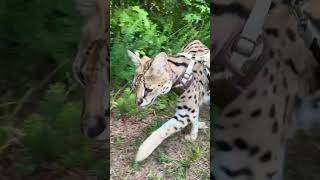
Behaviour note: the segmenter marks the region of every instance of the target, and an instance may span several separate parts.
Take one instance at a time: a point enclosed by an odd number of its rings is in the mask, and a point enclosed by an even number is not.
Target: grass
[[[162,126],[167,120],[168,119],[163,119],[157,118],[148,126],[147,130],[147,134],[148,136],[153,132]]]
[[[186,157],[180,160],[173,160],[168,156],[164,153],[160,151],[159,156],[159,160],[160,162],[170,163],[170,165],[166,167],[166,172],[177,179],[186,179],[186,176],[191,167],[193,163],[199,160],[205,157],[203,157],[206,152],[205,148],[204,148],[197,144],[188,144],[194,146],[191,146],[191,150],[186,154]],[[204,174],[205,174],[205,172],[201,172]],[[205,171],[205,170],[206,169],[202,170]]]
[[[132,171],[140,171],[142,168],[142,166],[138,163],[134,161],[130,161],[132,162],[129,164],[129,170]]]
[[[117,97],[113,97],[113,114],[118,113],[115,117],[115,121],[111,123],[111,127],[122,127],[122,123],[118,118],[124,121],[129,120],[126,126],[134,130],[126,131],[121,131],[115,129],[116,133],[110,135],[115,143],[111,147],[111,157],[115,157],[111,159],[111,166],[114,170],[110,172],[113,179],[121,179],[121,177],[137,179],[172,179],[183,180],[196,174],[196,178],[189,179],[198,179],[197,177],[204,179],[209,178],[209,129],[199,131],[199,135],[197,141],[193,142],[185,141],[183,133],[189,133],[188,128],[168,138],[145,160],[139,163],[134,162],[135,156],[139,147],[146,138],[153,132],[163,125],[175,111],[175,94],[171,94],[157,98],[157,104],[143,108],[145,117],[139,118],[140,109],[133,110],[127,107],[121,107],[127,105],[135,109],[133,102],[131,92],[127,90],[124,92],[119,92]],[[205,111],[200,114],[206,117],[202,119],[208,119],[210,113]],[[138,122],[129,126],[129,123],[133,121]],[[124,94],[126,98],[121,98]],[[121,102],[118,103],[119,97]],[[119,106],[122,110],[118,110]],[[126,104],[124,100],[126,99]]]
[[[167,163],[171,162],[171,159],[168,155],[168,154],[163,151],[159,150],[159,162],[162,163]]]
[[[139,147],[142,143],[144,141],[140,138],[136,138],[132,140],[130,144],[135,147]]]

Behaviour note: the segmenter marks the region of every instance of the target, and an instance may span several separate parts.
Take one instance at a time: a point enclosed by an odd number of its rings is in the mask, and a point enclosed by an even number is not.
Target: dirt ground
[[[114,180],[126,179],[130,180],[155,179],[188,179],[192,180],[209,179],[209,158],[210,160],[209,152],[210,138],[209,129],[200,129],[198,137],[195,142],[189,142],[184,139],[184,135],[190,131],[190,127],[168,138],[145,160],[139,164],[135,164],[133,161],[140,144],[147,138],[148,128],[156,118],[150,115],[142,120],[138,120],[134,118],[129,118],[119,119],[111,118],[110,128],[111,130],[110,139],[110,155],[111,159],[110,164],[110,177]],[[204,106],[200,114],[200,121],[206,122],[209,127],[209,108]],[[169,113],[167,117],[171,117]]]

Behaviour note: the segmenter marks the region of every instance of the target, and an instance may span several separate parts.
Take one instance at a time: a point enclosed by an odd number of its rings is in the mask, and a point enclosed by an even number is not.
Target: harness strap
[[[205,67],[208,79],[209,79],[210,73],[210,72],[207,66],[205,65],[204,64],[205,60],[206,59],[210,59],[210,54],[208,53],[204,55],[198,56],[197,56],[182,52],[183,53],[178,53],[178,55],[181,55],[185,57],[190,60],[190,61],[186,70],[177,80],[173,85],[173,91],[180,95],[187,89],[189,88],[189,87],[192,83],[194,79],[194,75],[193,77],[192,72],[194,66],[196,62],[202,63]]]
[[[238,71],[240,75],[244,75],[241,69],[244,64],[253,53],[257,45],[257,43],[258,39],[262,32],[262,28],[266,17],[270,8],[272,0],[256,0],[256,2],[250,15],[240,35],[240,37],[231,56],[230,62],[233,67]]]
[[[206,65],[204,64],[205,60],[206,59],[210,59],[210,54],[208,53],[204,55],[198,56],[197,56],[182,52],[183,53],[178,53],[178,55],[181,55],[185,57],[190,60],[189,64],[181,80],[182,83],[184,84],[190,79],[192,75],[192,71],[196,61],[202,64],[206,67],[205,70],[208,76],[209,75],[210,77],[210,71]]]

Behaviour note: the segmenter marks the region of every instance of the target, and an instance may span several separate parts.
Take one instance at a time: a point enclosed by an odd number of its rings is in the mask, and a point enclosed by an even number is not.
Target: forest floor
[[[141,163],[134,163],[134,159],[140,144],[146,139],[148,134],[150,134],[150,126],[156,123],[157,119],[154,115],[150,115],[142,120],[138,120],[133,117],[129,117],[121,119],[116,119],[112,116],[110,125],[111,132],[110,136],[111,140],[110,153],[110,175],[112,180],[129,179],[127,180],[142,179],[176,179],[205,180],[210,178],[209,166],[210,152],[210,129],[200,129],[198,137],[195,142],[189,142],[184,139],[184,135],[190,131],[190,127],[168,138],[145,160]],[[204,122],[209,126],[210,111],[208,107],[203,106],[200,113],[200,120]],[[168,113],[163,119],[164,120],[170,116]]]

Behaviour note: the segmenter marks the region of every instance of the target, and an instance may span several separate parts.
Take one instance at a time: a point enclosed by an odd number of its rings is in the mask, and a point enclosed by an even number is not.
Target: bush
[[[174,53],[179,52],[182,47],[193,40],[198,39],[202,41],[209,47],[210,41],[210,22],[209,1],[201,0],[184,0],[182,3],[177,1],[147,1],[139,6],[139,1],[126,2],[122,3],[112,1],[111,6],[111,50],[110,54],[111,62],[111,77],[114,90],[116,89],[121,85],[132,80],[135,68],[133,64],[129,59],[127,55],[127,50],[133,50],[138,52],[143,55],[153,56],[162,51],[169,53]],[[184,14],[176,9],[185,8]]]
[[[23,128],[26,135],[21,139],[26,149],[26,157],[20,160],[20,164],[28,164],[28,167],[37,166],[43,163],[48,163],[57,162],[65,168],[72,168],[79,167],[91,169],[97,162],[104,161],[108,161],[105,159],[98,160],[93,153],[88,140],[81,136],[79,127],[80,111],[80,103],[72,102],[64,103],[64,94],[65,92],[63,84],[57,83],[50,86],[42,102],[38,113],[33,114],[26,122]]]

